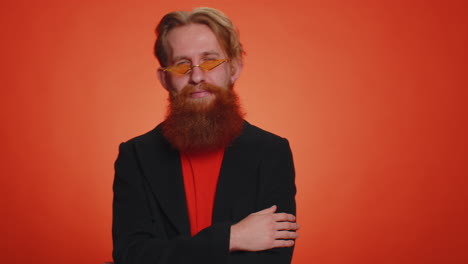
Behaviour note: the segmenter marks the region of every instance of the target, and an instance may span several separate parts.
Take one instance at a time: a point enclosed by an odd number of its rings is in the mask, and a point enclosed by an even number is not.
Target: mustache
[[[172,98],[183,99],[191,98],[190,97],[192,93],[193,93],[201,90],[209,92],[213,94],[218,95],[221,93],[223,88],[213,85],[206,83],[203,83],[195,85],[190,84],[186,85],[180,92],[172,96]]]

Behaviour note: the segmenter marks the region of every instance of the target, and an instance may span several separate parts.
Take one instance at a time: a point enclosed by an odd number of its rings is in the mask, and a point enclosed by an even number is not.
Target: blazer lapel
[[[234,218],[232,210],[233,207],[237,201],[238,191],[242,188],[241,183],[247,181],[242,177],[248,177],[245,171],[249,166],[248,164],[252,163],[249,153],[250,151],[248,147],[249,128],[250,124],[245,121],[243,131],[241,135],[233,141],[231,145],[226,148],[222,164],[217,186],[213,211],[213,216],[212,218],[213,222],[221,222],[230,221]]]
[[[183,182],[180,159],[179,153],[170,146],[160,133],[157,133],[153,144],[143,143],[137,145],[137,149],[144,174],[151,186],[158,203],[180,234],[186,235],[190,235],[190,227],[187,209],[184,186]]]

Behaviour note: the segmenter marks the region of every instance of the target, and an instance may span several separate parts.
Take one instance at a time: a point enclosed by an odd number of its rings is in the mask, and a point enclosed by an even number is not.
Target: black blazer
[[[294,166],[291,151],[287,140],[253,126],[245,122],[242,134],[226,148],[217,187],[213,212],[212,225],[191,238],[179,153],[170,146],[161,133],[161,125],[157,126],[154,130],[121,144],[115,166],[113,213],[113,256],[116,264],[153,264],[157,263],[178,264],[198,263],[215,264],[240,263],[244,264],[277,263],[290,263],[294,248],[281,248],[258,252],[229,252],[230,226],[252,213],[276,204],[279,212],[296,213],[295,200]]]

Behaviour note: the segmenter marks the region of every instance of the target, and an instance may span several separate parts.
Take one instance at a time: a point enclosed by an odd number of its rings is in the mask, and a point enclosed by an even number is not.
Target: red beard
[[[180,93],[169,98],[170,103],[167,116],[162,126],[162,133],[172,146],[182,152],[194,153],[199,152],[206,152],[226,147],[230,143],[242,132],[244,112],[242,113],[236,93],[231,89],[225,89],[209,84],[201,84],[199,88],[212,93],[213,98],[208,98],[194,99],[189,96],[198,88],[193,85],[187,85]]]

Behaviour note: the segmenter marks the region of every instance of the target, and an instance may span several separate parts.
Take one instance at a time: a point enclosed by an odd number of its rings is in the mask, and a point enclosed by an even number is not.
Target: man
[[[214,264],[233,263],[290,263],[298,225],[295,220],[295,196],[294,169],[291,152],[287,140],[260,129],[244,121],[233,86],[241,71],[243,51],[236,31],[230,20],[218,10],[207,8],[199,8],[191,12],[175,12],[167,14],[158,25],[155,53],[162,67],[158,71],[158,76],[163,86],[169,93],[170,106],[166,120],[150,132],[121,144],[115,167],[113,221],[114,260],[117,264],[192,263]]]

